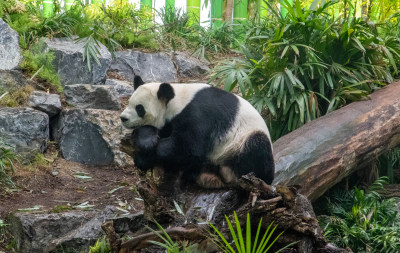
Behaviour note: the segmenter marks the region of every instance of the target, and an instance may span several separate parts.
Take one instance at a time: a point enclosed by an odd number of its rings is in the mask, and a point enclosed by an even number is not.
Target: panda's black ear
[[[135,75],[133,82],[134,88],[135,90],[144,83],[141,77],[137,75]]]
[[[157,93],[157,95],[158,99],[164,101],[166,105],[175,95],[173,87],[168,83],[162,83],[161,85],[160,83],[159,89]]]

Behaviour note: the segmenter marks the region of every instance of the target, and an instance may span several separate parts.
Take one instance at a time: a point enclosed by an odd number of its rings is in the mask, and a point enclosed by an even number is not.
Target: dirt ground
[[[90,208],[102,209],[107,205],[113,205],[133,213],[143,209],[143,203],[136,190],[136,185],[138,181],[138,177],[134,172],[133,168],[124,168],[89,166],[64,160],[57,152],[55,147],[51,146],[45,154],[45,160],[48,164],[39,163],[26,165],[15,164],[15,173],[12,179],[17,184],[17,188],[5,189],[0,189],[0,219],[3,219],[9,213],[19,209],[36,208],[35,212],[53,212],[79,209],[77,205],[87,202],[87,205],[95,205]]]

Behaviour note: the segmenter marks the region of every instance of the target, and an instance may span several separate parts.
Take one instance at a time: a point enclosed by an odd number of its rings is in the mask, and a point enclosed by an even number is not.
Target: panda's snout
[[[121,122],[125,123],[125,122],[129,121],[127,120],[129,119],[123,116],[120,116]]]

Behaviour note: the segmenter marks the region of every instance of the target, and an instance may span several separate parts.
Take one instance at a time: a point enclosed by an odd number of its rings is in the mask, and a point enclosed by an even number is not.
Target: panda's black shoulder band
[[[157,93],[157,95],[158,99],[164,101],[166,105],[172,98],[174,98],[175,95],[173,87],[168,83],[162,83],[161,85],[160,83],[159,89]]]

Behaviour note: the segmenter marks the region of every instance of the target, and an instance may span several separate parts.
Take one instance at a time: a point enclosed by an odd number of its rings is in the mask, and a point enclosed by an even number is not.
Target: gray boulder
[[[116,233],[120,234],[124,234],[128,232],[132,232],[134,233],[141,229],[147,224],[147,220],[144,217],[144,213],[145,212],[141,211],[135,214],[130,214],[117,217],[113,218],[113,226]]]
[[[45,151],[49,140],[49,118],[47,114],[30,108],[7,108],[0,108],[0,140],[9,145],[15,148],[16,153],[27,159],[32,159],[36,153]]]
[[[73,85],[69,85],[64,88],[64,92],[67,102],[77,108],[87,109],[88,108],[94,109],[117,110],[117,111],[121,109],[120,99],[118,94],[114,87],[107,85],[96,85],[78,84]]]
[[[91,84],[100,84],[104,83],[111,61],[111,54],[105,46],[101,44],[97,47],[100,53],[99,60],[101,65],[98,65],[94,60],[91,64],[91,72],[88,68],[87,63],[83,61],[83,42],[76,43],[72,40],[67,38],[54,38],[53,40],[45,39],[48,49],[54,52],[56,57],[54,61],[54,64],[58,74],[59,74],[61,83],[63,86],[67,85],[80,83]]]
[[[129,50],[125,51],[119,51],[115,53],[115,58],[112,62],[110,70],[117,72],[121,76],[130,81],[133,81],[134,75],[140,75],[144,82],[178,82],[177,72],[173,62],[170,56],[164,53],[145,53],[137,51]]]
[[[9,225],[8,229],[16,240],[18,252],[27,252],[34,253],[51,252],[62,248],[66,252],[76,252],[87,251],[90,245],[93,245],[97,239],[101,238],[104,234],[101,228],[101,224],[117,215],[115,207],[108,206],[102,211],[74,211],[62,213],[52,214],[15,213],[8,216],[6,221]]]
[[[184,53],[178,52],[175,56],[175,61],[178,71],[179,76],[182,78],[189,78],[187,79],[194,78],[192,79],[204,78],[206,74],[210,71],[210,69],[206,63],[199,60],[197,58],[191,57]]]
[[[56,94],[49,94],[45,92],[39,91],[33,91],[30,96],[29,98],[28,105],[33,108],[46,113],[51,117],[55,116],[56,115],[61,111],[62,107],[61,105],[60,96]]]
[[[13,69],[17,67],[21,58],[21,55],[19,45],[19,36],[17,32],[10,28],[11,27],[0,18],[0,70],[8,70]]]
[[[66,160],[92,165],[115,165],[124,166],[133,163],[131,158],[127,155],[119,150],[120,140],[124,130],[120,123],[119,114],[114,111],[95,109],[66,109],[61,112],[58,124],[56,138],[58,142],[61,153]]]
[[[118,93],[119,97],[129,97],[133,94],[134,90],[133,85],[132,87],[132,82],[125,81],[114,79],[107,79],[105,84],[108,85],[112,86],[116,91]]]
[[[33,84],[33,82],[29,80],[27,80],[25,76],[19,71],[15,70],[0,70],[0,95],[4,92],[22,87],[28,84]]]

